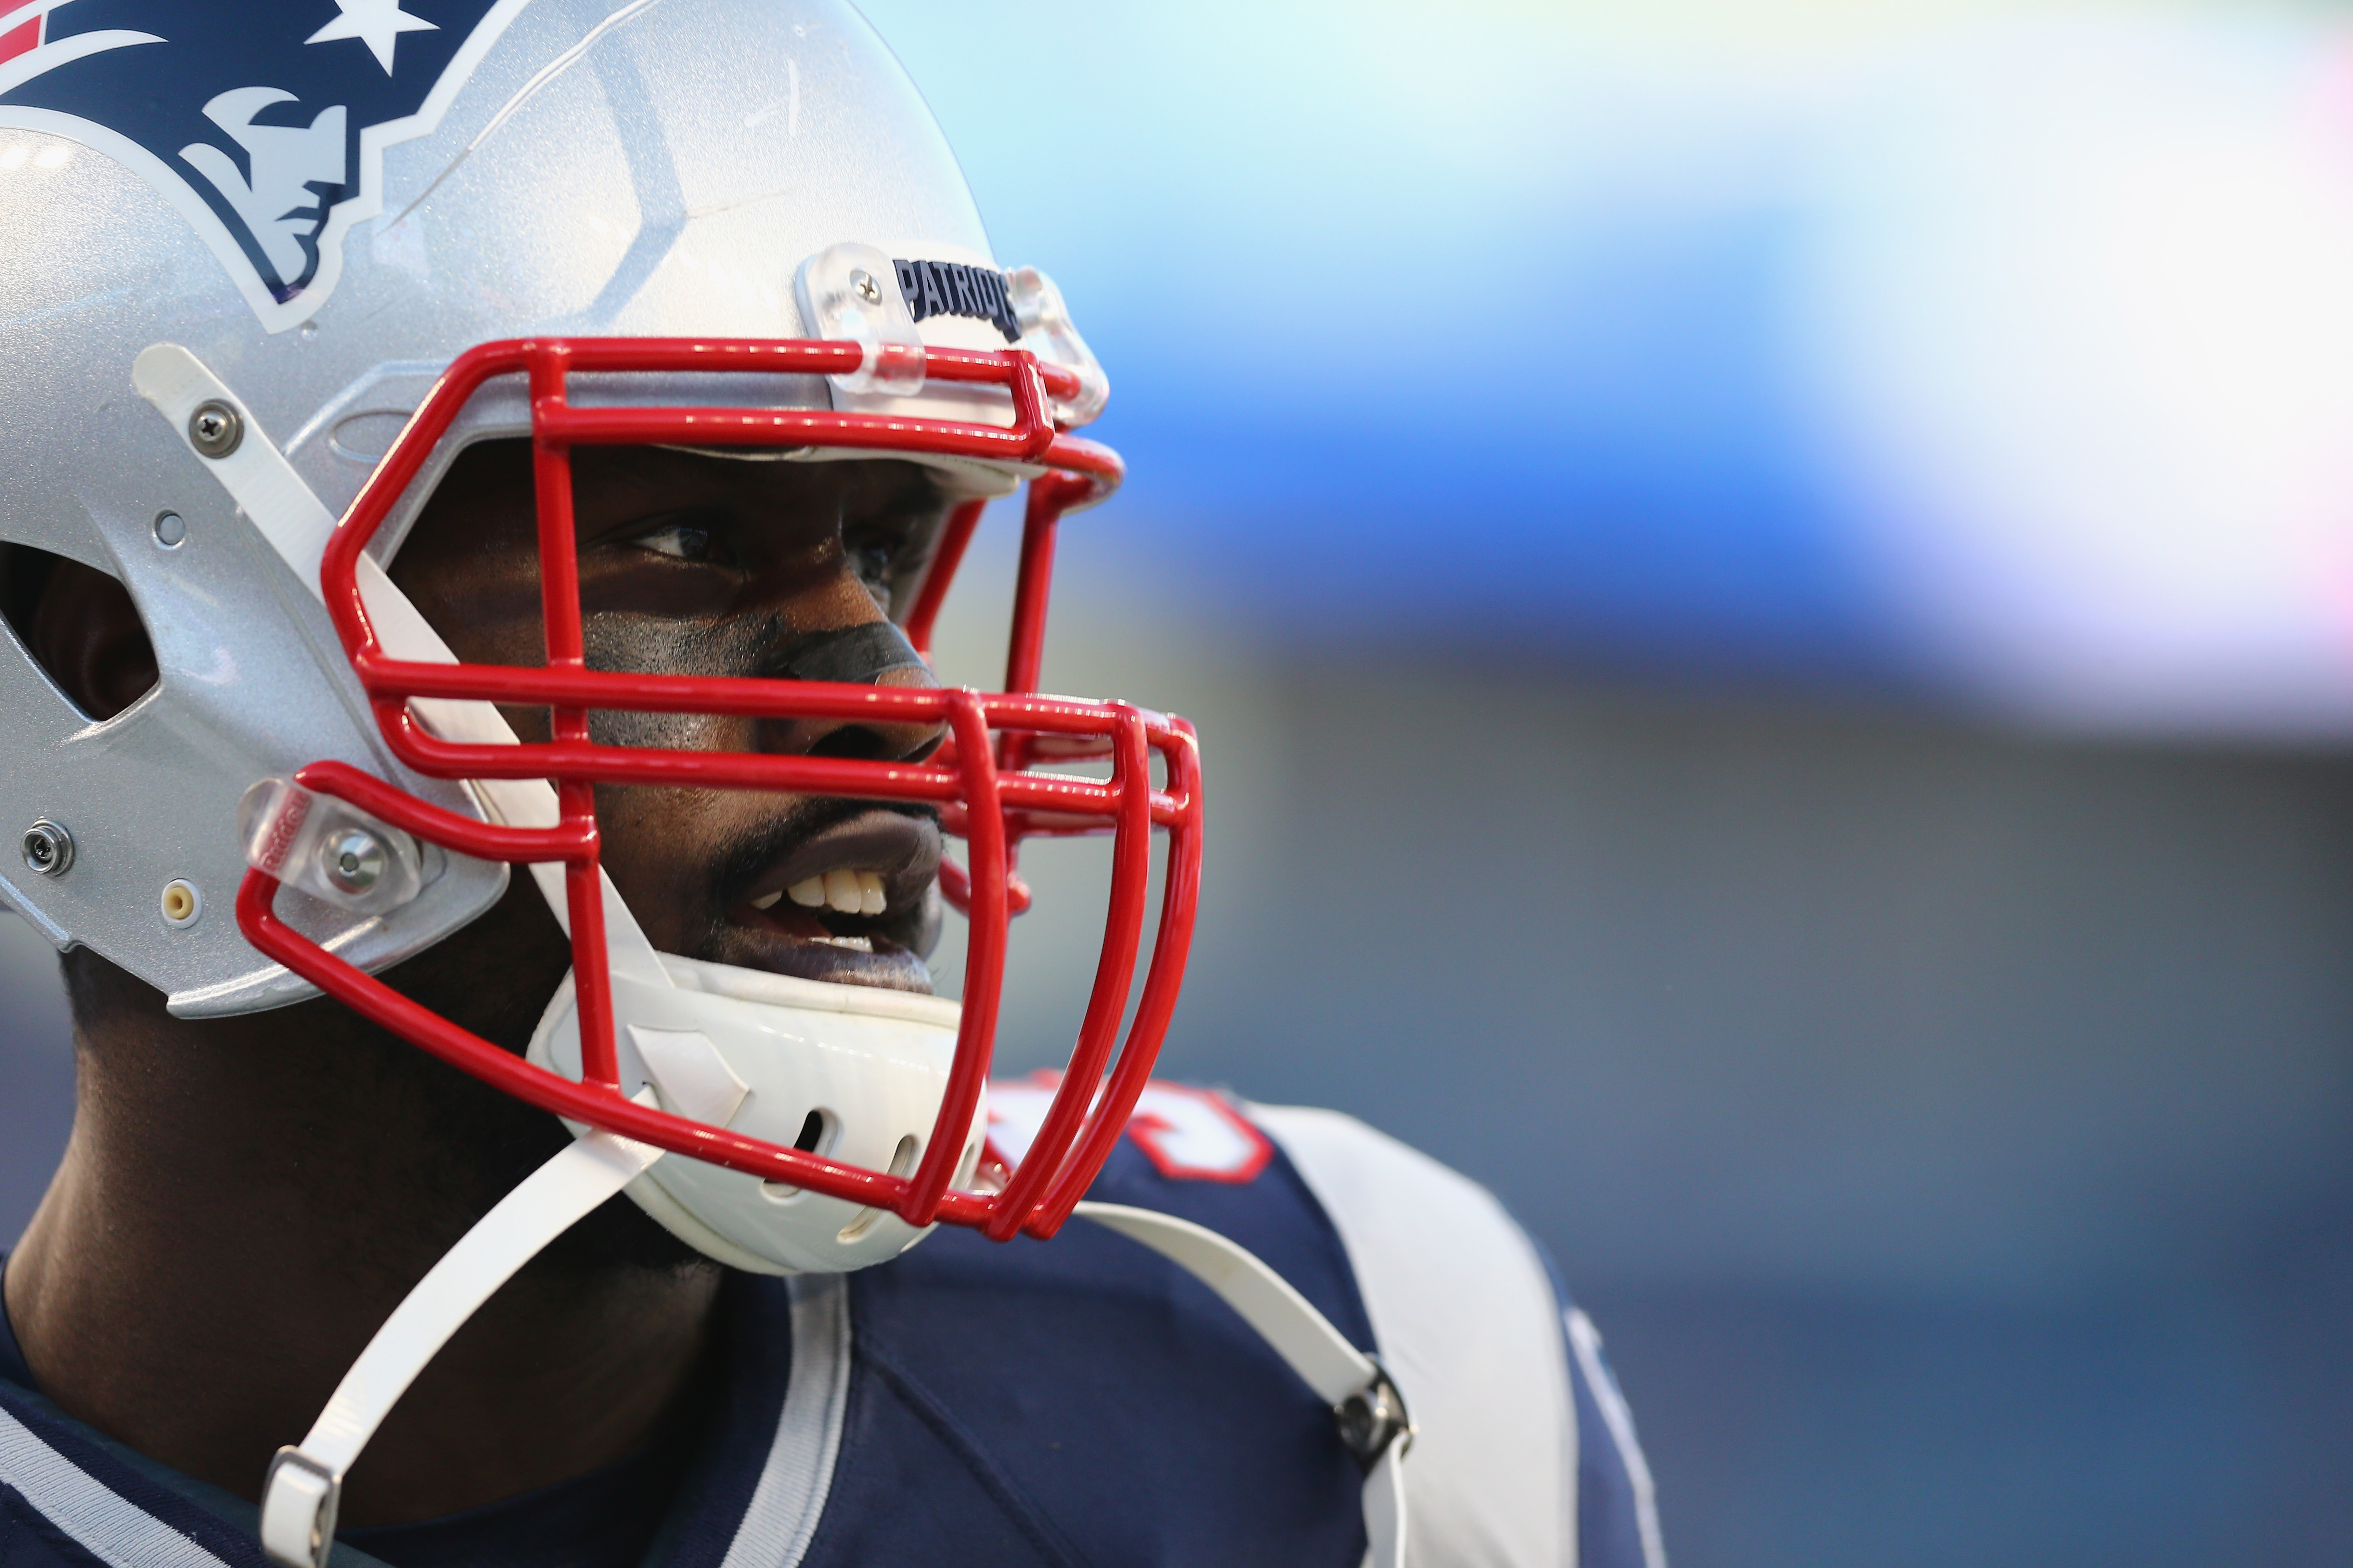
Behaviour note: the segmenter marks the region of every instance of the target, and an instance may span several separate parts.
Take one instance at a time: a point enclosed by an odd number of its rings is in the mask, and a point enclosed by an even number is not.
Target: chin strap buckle
[[[326,1568],[332,1544],[343,1476],[418,1373],[492,1294],[558,1235],[615,1194],[659,1158],[662,1151],[599,1131],[588,1133],[552,1158],[498,1203],[422,1279],[379,1330],[344,1377],[301,1446],[281,1447],[272,1460],[263,1491],[259,1533],[266,1553],[277,1568]],[[650,1087],[636,1097],[642,1105],[654,1097]]]
[[[1235,1310],[1334,1412],[1340,1439],[1366,1470],[1362,1499],[1367,1544],[1365,1568],[1406,1568],[1407,1500],[1400,1462],[1414,1431],[1398,1386],[1377,1360],[1356,1348],[1320,1311],[1269,1266],[1236,1243],[1195,1223],[1163,1213],[1089,1200],[1077,1205],[1073,1212],[1145,1245],[1191,1274]]]
[[[294,1446],[279,1448],[266,1479],[259,1534],[266,1552],[278,1568],[325,1568],[334,1536],[342,1478],[323,1463]]]
[[[1370,1472],[1395,1443],[1398,1458],[1409,1450],[1415,1429],[1397,1384],[1376,1358],[1368,1358],[1374,1365],[1374,1379],[1332,1406],[1341,1440],[1366,1471]]]

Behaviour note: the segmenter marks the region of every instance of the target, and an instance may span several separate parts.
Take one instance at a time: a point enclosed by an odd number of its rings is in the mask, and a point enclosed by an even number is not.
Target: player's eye
[[[716,532],[710,521],[690,514],[661,519],[629,538],[628,543],[659,555],[691,563],[707,563],[723,561],[724,552],[717,542]]]
[[[843,506],[839,536],[842,561],[886,616],[904,605],[894,605],[927,561],[949,510],[933,480],[892,465],[877,465],[867,484],[853,489]]]
[[[892,602],[893,562],[897,552],[892,547],[880,541],[868,541],[846,545],[845,552],[851,568],[878,606],[888,613]]]
[[[712,540],[709,529],[690,523],[671,522],[637,537],[633,542],[641,548],[681,560],[701,562],[710,559]]]

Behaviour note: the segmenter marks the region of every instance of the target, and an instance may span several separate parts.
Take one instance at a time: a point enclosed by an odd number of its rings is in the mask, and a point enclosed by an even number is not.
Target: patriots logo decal
[[[335,287],[345,231],[381,211],[381,149],[429,132],[522,0],[0,0],[0,126],[51,132],[88,145],[143,174],[206,236],[269,331],[285,331],[315,314]]]

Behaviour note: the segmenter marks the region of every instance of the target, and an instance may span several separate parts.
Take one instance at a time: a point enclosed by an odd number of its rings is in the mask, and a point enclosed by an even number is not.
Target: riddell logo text
[[[287,857],[311,809],[311,801],[308,794],[299,791],[290,791],[288,799],[270,826],[269,835],[259,858],[257,868],[270,876],[282,876]]]

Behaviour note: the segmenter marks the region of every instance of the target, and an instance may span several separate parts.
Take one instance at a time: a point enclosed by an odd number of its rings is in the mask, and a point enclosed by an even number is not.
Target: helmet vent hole
[[[914,1170],[921,1145],[920,1140],[914,1134],[907,1134],[899,1141],[887,1171],[891,1176],[904,1178]],[[838,1239],[844,1244],[854,1244],[865,1237],[887,1211],[873,1206],[861,1210],[839,1234]]]
[[[831,1110],[818,1107],[807,1113],[792,1146],[800,1152],[823,1156],[830,1155],[838,1141],[839,1120]],[[762,1194],[771,1201],[783,1203],[796,1200],[805,1195],[805,1190],[784,1183],[765,1181],[761,1184]]]

